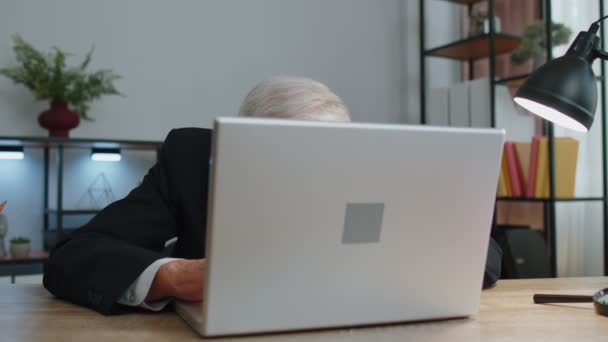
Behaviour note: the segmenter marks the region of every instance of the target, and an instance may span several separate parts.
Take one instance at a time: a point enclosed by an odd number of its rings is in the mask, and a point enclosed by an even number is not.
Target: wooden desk
[[[495,341],[608,341],[608,318],[596,314],[591,304],[549,305],[537,305],[532,303],[532,295],[536,292],[591,294],[601,288],[608,287],[608,278],[574,278],[570,279],[522,280],[501,281],[495,288],[483,292],[480,314],[471,318],[438,322],[394,325],[389,326],[284,334],[227,339],[212,339],[216,341],[354,341]],[[54,299],[40,286],[28,285],[2,285],[0,289],[0,340],[9,341],[200,341],[199,337],[174,313],[145,313],[106,317],[89,310]]]

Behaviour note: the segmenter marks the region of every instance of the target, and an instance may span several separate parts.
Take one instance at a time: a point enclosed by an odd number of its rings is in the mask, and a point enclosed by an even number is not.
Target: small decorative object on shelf
[[[536,69],[546,62],[546,23],[541,20],[533,22],[524,31],[523,39],[519,47],[514,50],[511,56],[511,61],[515,64],[519,65],[525,63],[531,58],[533,58],[533,69]],[[571,36],[572,32],[565,24],[559,23],[552,23],[552,45],[553,47],[565,44],[568,42]]]
[[[2,214],[2,212],[7,202],[8,201],[5,201],[0,204],[0,257],[3,257],[7,255],[5,247],[4,239],[8,231],[8,222],[6,216]]]
[[[25,237],[15,236],[10,241],[10,253],[12,258],[16,259],[20,259],[27,258],[30,252],[30,239]]]
[[[116,200],[110,183],[105,174],[102,172],[96,176],[79,200],[77,207],[83,209],[89,209],[100,210],[102,209]]]
[[[55,47],[49,53],[44,53],[36,49],[18,35],[14,35],[14,49],[19,66],[6,68],[0,68],[0,74],[10,79],[17,84],[22,84],[32,91],[37,100],[51,100],[50,109],[41,113],[38,119],[41,126],[48,129],[50,137],[69,137],[69,130],[77,127],[81,119],[90,121],[94,120],[87,114],[90,107],[90,102],[99,98],[104,95],[121,95],[112,83],[120,77],[111,70],[103,69],[91,73],[86,70],[92,60],[93,48],[88,52],[85,58],[77,67],[66,67],[66,59],[69,54]]]
[[[490,24],[488,15],[484,12],[478,10],[474,10],[471,14],[469,18],[469,36],[474,36],[491,32],[490,31]],[[501,32],[500,23],[500,19],[498,16],[494,16],[494,32]]]
[[[497,32],[501,32],[501,26],[500,17],[496,16],[494,18],[494,31]],[[486,18],[484,21],[484,33],[489,33],[490,31],[490,25],[489,18]]]

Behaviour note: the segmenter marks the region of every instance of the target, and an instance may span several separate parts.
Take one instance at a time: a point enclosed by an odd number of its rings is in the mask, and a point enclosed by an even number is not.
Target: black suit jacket
[[[104,314],[118,312],[122,307],[116,302],[133,281],[154,261],[164,256],[161,252],[166,241],[176,236],[180,237],[173,250],[173,256],[184,258],[202,258],[205,254],[204,247],[208,184],[208,177],[212,130],[193,128],[171,130],[162,146],[158,163],[151,168],[139,186],[133,190],[124,198],[109,205],[87,224],[76,231],[52,250],[44,269],[43,285],[57,297],[92,308]]]
[[[139,275],[154,261],[165,256],[161,252],[166,241],[176,236],[178,240],[172,252],[173,256],[183,258],[203,258],[205,254],[204,246],[208,192],[208,178],[212,130],[197,128],[184,128],[171,131],[162,146],[158,163],[149,170],[142,183],[124,198],[109,205],[88,223],[73,233],[53,249],[45,265],[43,284],[55,296],[93,309],[104,314],[118,313],[126,308],[116,301]],[[496,261],[488,257],[490,269],[496,269]],[[491,274],[491,283],[498,279]],[[500,258],[497,266],[500,273]]]

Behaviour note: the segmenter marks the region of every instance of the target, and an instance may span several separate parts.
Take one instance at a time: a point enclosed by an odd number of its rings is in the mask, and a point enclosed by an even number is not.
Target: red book
[[[541,137],[535,136],[532,140],[529,165],[528,182],[526,192],[526,197],[530,198],[534,198],[535,194],[537,175],[538,156],[539,146],[540,141]]]
[[[521,168],[520,168],[515,149],[514,143],[509,141],[505,142],[505,149],[507,161],[511,184],[512,196],[517,197],[522,197],[524,194],[524,185],[523,187]]]

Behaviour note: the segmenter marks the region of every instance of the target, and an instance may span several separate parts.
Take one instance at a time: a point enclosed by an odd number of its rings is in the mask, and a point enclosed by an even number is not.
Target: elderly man
[[[195,301],[202,300],[205,263],[205,229],[208,187],[207,183],[211,145],[211,130],[198,128],[172,129],[163,144],[158,163],[151,168],[140,185],[126,197],[108,206],[89,222],[55,247],[44,269],[44,286],[56,296],[94,309],[103,314],[119,313],[129,306],[137,306],[152,310],[161,310],[173,298]],[[246,116],[349,122],[351,117],[341,99],[324,85],[313,80],[298,78],[274,78],[260,83],[246,96],[239,113]],[[496,281],[495,268],[500,269],[500,257],[490,257],[485,271],[491,282]],[[166,243],[177,238],[170,258],[162,253]],[[490,254],[500,255],[499,250],[493,250],[495,245],[491,244]]]

